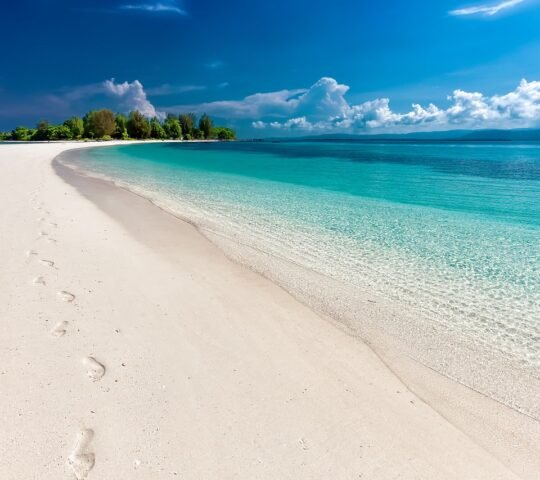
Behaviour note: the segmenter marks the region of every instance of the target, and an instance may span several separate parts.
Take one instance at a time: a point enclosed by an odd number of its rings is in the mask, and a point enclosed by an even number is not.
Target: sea
[[[60,161],[88,175],[97,176],[144,196],[158,206],[191,223],[235,260],[271,278],[302,300],[332,318],[340,326],[384,351],[392,348],[438,372],[522,412],[537,417],[540,410],[538,397],[531,394],[531,384],[539,385],[540,373],[540,143],[470,142],[245,141],[241,142],[172,143],[164,142],[83,149],[63,154]]]

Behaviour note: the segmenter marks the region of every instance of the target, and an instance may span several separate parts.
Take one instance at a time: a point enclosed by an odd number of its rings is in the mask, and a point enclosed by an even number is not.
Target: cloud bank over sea
[[[217,101],[196,105],[174,106],[171,110],[187,109],[197,112],[204,112],[224,118],[251,120],[251,127],[260,130],[266,129],[283,131],[328,132],[403,132],[465,128],[475,129],[484,128],[516,128],[537,126],[540,121],[540,82],[523,79],[515,89],[507,93],[488,96],[478,92],[472,92],[456,89],[447,98],[448,106],[439,106],[432,103],[425,105],[413,103],[409,111],[399,112],[392,110],[389,98],[377,98],[358,104],[351,104],[346,98],[350,86],[339,83],[332,77],[323,77],[307,89],[284,90],[250,95],[240,100]]]

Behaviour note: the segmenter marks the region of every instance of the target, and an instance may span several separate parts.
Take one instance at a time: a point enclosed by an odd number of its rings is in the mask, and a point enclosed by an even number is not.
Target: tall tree
[[[130,113],[129,118],[127,124],[127,130],[130,137],[138,139],[145,139],[149,137],[151,132],[150,124],[146,118],[139,111],[135,110]]]
[[[124,140],[128,138],[127,125],[128,120],[126,116],[120,113],[117,113],[115,120],[116,128],[113,136],[118,139],[122,139]]]
[[[36,126],[36,130],[32,138],[34,140],[40,141],[49,140],[50,138],[50,125],[48,121],[46,120],[40,120]]]
[[[83,137],[84,131],[84,124],[83,120],[79,117],[74,116],[64,122],[63,125],[67,127],[71,131],[71,135],[73,139],[79,139]]]
[[[181,138],[182,134],[182,129],[180,123],[175,115],[169,114],[166,119],[163,126],[168,137],[173,139],[177,139]]]
[[[209,116],[205,113],[201,117],[199,121],[199,129],[202,133],[205,139],[207,139],[211,138],[212,131],[213,127],[213,125],[212,121]]]
[[[84,119],[85,129],[85,135],[91,138],[102,138],[106,136],[110,136],[115,132],[116,126],[114,113],[110,110],[106,109],[96,111],[92,111],[87,114]]]
[[[154,117],[150,122],[150,127],[151,131],[150,134],[151,138],[158,139],[163,139],[167,138],[167,135],[165,130],[157,117]]]
[[[178,118],[179,120],[184,138],[188,137],[188,139],[193,137],[193,130],[196,123],[196,119],[195,114],[191,113],[186,114],[180,114]]]

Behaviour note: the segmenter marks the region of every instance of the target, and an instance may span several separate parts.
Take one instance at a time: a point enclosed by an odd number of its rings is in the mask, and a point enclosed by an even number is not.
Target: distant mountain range
[[[290,138],[275,138],[271,140],[297,141],[305,140],[326,141],[344,140],[347,141],[378,141],[382,140],[395,141],[468,141],[540,141],[540,129],[513,129],[507,130],[488,129],[484,130],[457,130],[445,131],[419,132],[403,134],[388,134],[366,135],[342,134],[331,134],[307,136]]]

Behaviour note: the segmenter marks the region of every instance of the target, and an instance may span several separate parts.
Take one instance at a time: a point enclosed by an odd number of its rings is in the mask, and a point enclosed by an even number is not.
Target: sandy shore
[[[538,471],[537,424],[510,413],[497,435],[478,409],[474,432],[465,429],[465,417],[454,403],[439,409],[426,402],[420,382],[412,390],[399,378],[412,367],[403,364],[399,377],[367,345],[345,334],[271,282],[234,263],[193,228],[133,194],[102,181],[56,173],[51,162],[59,152],[82,145],[79,144],[0,145],[0,179],[2,227],[0,234],[0,318],[3,324],[0,339],[0,459],[0,478],[7,480],[76,478],[101,479],[358,479],[534,479]],[[447,398],[448,383],[425,376],[431,386],[440,385],[440,406]]]

